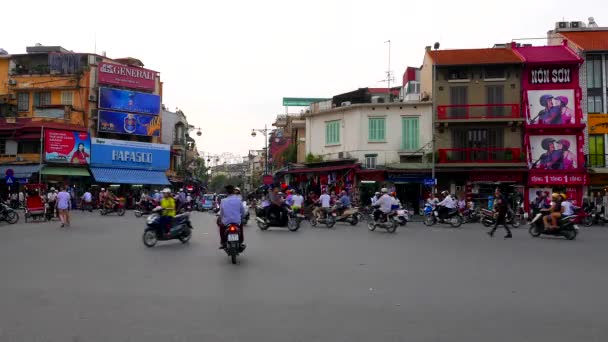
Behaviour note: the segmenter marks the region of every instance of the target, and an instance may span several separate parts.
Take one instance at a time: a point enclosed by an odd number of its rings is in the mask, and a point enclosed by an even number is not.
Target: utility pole
[[[392,102],[391,81],[395,80],[392,72],[391,69],[391,40],[388,40],[383,43],[388,43],[388,68],[386,72],[386,78],[387,86],[388,98],[388,102]]]
[[[437,51],[440,46],[439,42],[435,42],[433,47],[434,47],[433,69],[432,74],[433,74],[432,91],[432,145],[432,173],[431,177],[434,181],[432,189],[433,196],[436,192],[436,187],[437,183],[436,179],[435,160],[436,156],[435,139],[435,117],[437,114],[437,110],[435,93],[437,74],[437,66],[438,62],[437,59]]]

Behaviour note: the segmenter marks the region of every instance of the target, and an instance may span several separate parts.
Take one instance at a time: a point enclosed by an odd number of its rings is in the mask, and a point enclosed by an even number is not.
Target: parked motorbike
[[[347,222],[351,225],[354,226],[358,224],[359,220],[358,213],[358,209],[356,208],[345,208],[340,204],[338,204],[335,209],[336,209],[336,222]]]
[[[463,219],[458,209],[450,209],[445,216],[441,217],[440,216],[437,208],[433,209],[429,214],[426,214],[426,207],[425,209],[425,218],[423,223],[428,226],[432,226],[438,223],[450,224],[452,227],[456,228],[461,226],[463,222]]]
[[[5,204],[1,203],[0,204],[0,221],[5,221],[10,224],[14,224],[18,222],[19,218],[19,216],[17,212],[12,208]]]
[[[297,231],[304,216],[300,214],[296,214],[292,209],[286,206],[278,215],[273,211],[269,212],[268,219],[266,217],[264,208],[259,205],[256,209],[256,220],[258,227],[262,230],[266,230],[270,227],[287,227],[291,231]]]
[[[156,245],[158,241],[164,241],[176,239],[180,240],[183,243],[187,243],[191,237],[193,228],[191,224],[189,214],[187,213],[175,216],[172,221],[170,230],[168,235],[164,233],[166,227],[161,227],[161,214],[163,209],[160,207],[156,207],[146,220],[146,227],[142,239],[145,246],[152,247]]]
[[[494,226],[496,222],[497,217],[497,213],[493,211],[486,209],[481,209],[481,214],[482,216],[481,221],[483,225],[487,227]],[[517,228],[520,226],[520,222],[514,214],[513,210],[509,209],[506,214],[505,219],[506,224],[510,225],[515,228]]]
[[[232,264],[236,264],[237,256],[245,250],[246,246],[240,243],[239,234],[241,229],[235,224],[230,224],[226,229],[226,238],[227,244],[224,250],[231,259]]]
[[[99,210],[101,215],[106,215],[112,213],[116,213],[120,216],[123,216],[125,213],[125,209],[124,205],[120,201],[116,200],[113,205],[111,209],[106,209],[108,208],[103,207]]]
[[[559,227],[555,229],[546,230],[542,218],[548,214],[547,210],[542,212],[537,214],[530,223],[529,232],[531,236],[536,237],[541,235],[562,236],[569,240],[573,240],[578,236],[579,226],[573,222],[575,218],[574,215],[561,218],[558,222]]]
[[[322,212],[320,219],[319,217],[318,219],[316,215],[314,215],[310,218],[310,222],[311,226],[315,227],[319,224],[325,224],[327,228],[331,228],[335,225],[336,221],[337,214],[334,209],[335,208],[325,208]]]
[[[392,211],[391,213],[385,214],[381,212],[377,215],[379,220],[372,219],[374,220],[368,222],[368,229],[373,232],[377,227],[385,229],[388,233],[394,233],[399,225],[398,220],[394,219],[396,212]],[[375,212],[380,212],[377,208]]]

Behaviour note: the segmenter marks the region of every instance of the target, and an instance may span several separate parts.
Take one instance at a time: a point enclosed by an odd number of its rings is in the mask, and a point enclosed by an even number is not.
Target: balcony
[[[608,166],[608,155],[604,154],[590,154],[585,156],[586,158],[586,167],[589,168],[607,168]]]
[[[438,121],[451,121],[456,122],[460,121],[483,120],[508,121],[519,120],[523,121],[519,104],[478,104],[472,105],[468,104],[466,105],[441,105],[437,106],[437,117]]]
[[[450,149],[438,149],[438,163],[443,164],[448,164],[452,163],[457,164],[468,164],[472,163],[479,164],[501,164],[524,163],[524,155],[521,148],[454,148]]]

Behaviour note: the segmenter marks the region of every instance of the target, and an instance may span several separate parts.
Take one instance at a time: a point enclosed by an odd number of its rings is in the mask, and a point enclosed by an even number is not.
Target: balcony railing
[[[593,168],[604,168],[608,167],[608,162],[607,164],[608,156],[608,155],[604,154],[590,154],[585,156],[586,158],[586,167]]]
[[[522,118],[519,104],[469,104],[465,105],[441,105],[437,106],[437,116],[438,120],[454,120],[489,119],[513,119]]]
[[[479,163],[483,164],[490,163],[522,163],[523,161],[522,149],[518,148],[454,148],[450,149],[438,149],[439,163]]]

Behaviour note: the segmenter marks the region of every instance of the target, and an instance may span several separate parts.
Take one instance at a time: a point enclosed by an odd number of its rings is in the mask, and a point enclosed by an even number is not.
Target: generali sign
[[[588,179],[586,174],[579,174],[561,175],[530,175],[529,178],[528,185],[549,185],[553,184],[568,185],[584,185],[588,184]]]
[[[98,83],[110,85],[154,91],[156,87],[156,76],[157,72],[147,69],[111,63],[101,62],[98,66]]]
[[[565,84],[571,82],[571,70],[568,68],[539,68],[530,70],[530,84]]]

